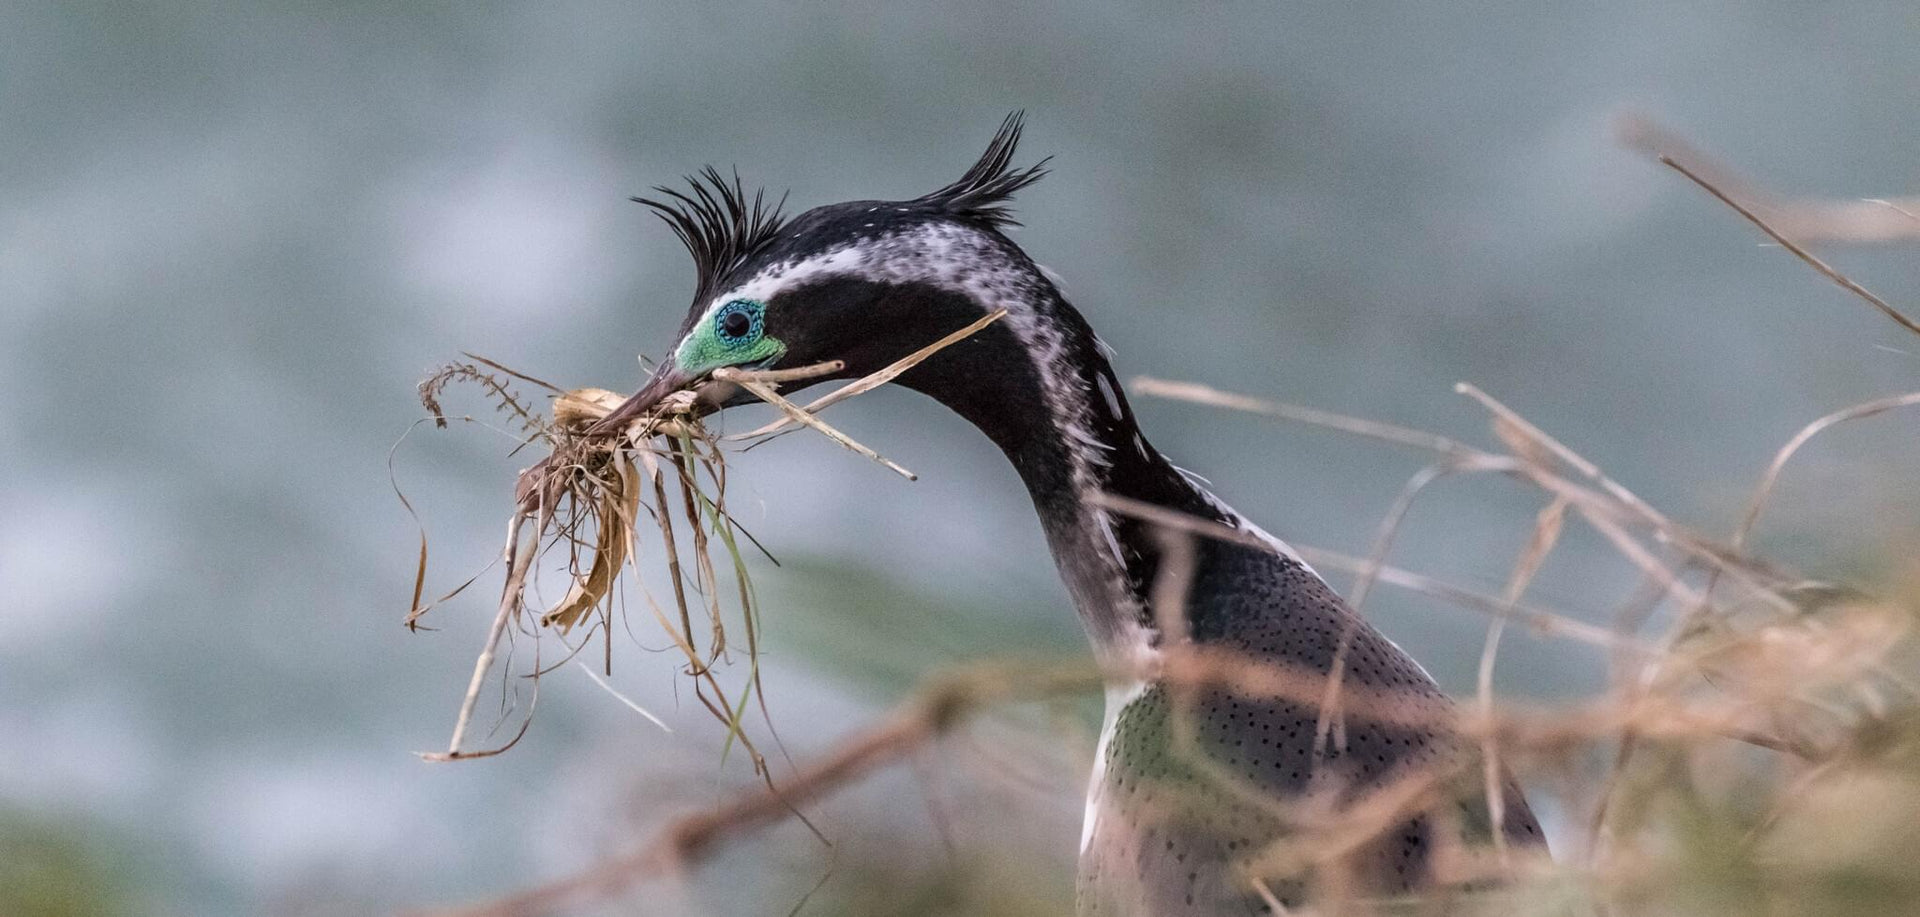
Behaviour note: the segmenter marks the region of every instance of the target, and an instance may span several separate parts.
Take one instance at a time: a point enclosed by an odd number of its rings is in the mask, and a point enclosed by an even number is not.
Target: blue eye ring
[[[751,346],[761,338],[764,332],[764,304],[748,300],[735,300],[727,303],[715,312],[713,320],[713,332],[717,341],[728,348],[743,348]]]

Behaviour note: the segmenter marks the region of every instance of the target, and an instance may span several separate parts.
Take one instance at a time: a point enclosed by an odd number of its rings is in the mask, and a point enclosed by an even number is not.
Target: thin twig
[[[1390,565],[1376,567],[1378,581],[1440,598],[1450,603],[1493,616],[1518,621],[1537,633],[1565,637],[1635,655],[1651,652],[1649,646],[1563,614],[1517,604],[1509,608],[1501,599]],[[1273,544],[1255,535],[1210,520],[1114,494],[1098,492],[1089,500],[1105,509],[1269,553],[1279,553]],[[1295,543],[1290,546],[1313,566],[1355,572],[1375,567],[1371,559]]]
[[[1638,113],[1629,113],[1617,119],[1616,132],[1623,144],[1654,159],[1669,158],[1680,162],[1765,219],[1783,234],[1803,241],[1892,242],[1920,237],[1920,198],[1880,199],[1876,198],[1844,199],[1785,196],[1757,185],[1715,157],[1698,148],[1673,131]]]
[[[1556,497],[1538,515],[1530,538],[1516,562],[1502,597],[1503,602],[1510,607],[1517,604],[1559,539],[1567,506],[1566,498]],[[1505,833],[1505,799],[1501,777],[1503,773],[1498,743],[1490,733],[1482,741],[1483,778],[1489,816],[1496,853],[1503,866],[1509,865],[1510,854]],[[1493,681],[1497,655],[1507,617],[1501,616],[1493,619],[1489,624],[1477,675],[1477,695],[1481,715],[1491,720],[1494,714]]]
[[[882,456],[821,420],[805,409],[781,396],[769,385],[728,369],[720,369],[713,373],[715,379],[736,384],[784,413],[788,419],[811,428],[845,448],[884,466],[909,480],[917,480],[916,474]]]
[[[1775,229],[1760,217],[1724,192],[1715,185],[1670,157],[1662,155],[1660,161],[1697,184],[1757,227],[1781,246],[1836,284],[1866,301],[1908,331],[1920,334],[1920,324],[1881,298],[1827,264]]]
[[[867,375],[810,403],[799,410],[809,415],[816,414],[830,406],[883,385],[942,350],[971,336],[1006,315],[1007,309],[996,310],[924,347],[918,349],[883,368]],[[792,423],[806,423],[790,413],[754,431],[727,437],[731,439],[751,439],[776,433]],[[768,379],[764,376],[758,377],[765,381],[782,381],[775,379]]]
[[[1598,485],[1608,494],[1636,511],[1658,530],[1669,530],[1677,528],[1672,521],[1635,494],[1605,474],[1594,464],[1524,418],[1520,414],[1470,383],[1460,382],[1455,385],[1455,391],[1472,398],[1529,441],[1536,443]]]
[[[735,368],[730,371],[739,376],[770,384],[783,384],[788,382],[815,379],[841,372],[846,368],[843,360],[831,360],[805,366],[786,369],[749,369]]]
[[[462,355],[510,376],[546,389],[551,392],[557,394],[561,393],[565,390],[553,384],[510,368],[490,359],[471,352],[462,351]]]
[[[581,664],[573,666],[581,671],[593,682],[611,696],[665,732],[672,733],[671,727],[663,720],[616,689],[587,665]]]
[[[497,612],[482,652],[478,658],[459,712],[447,753],[420,753],[422,759],[438,762],[497,754],[501,749],[487,752],[467,753],[461,750],[488,671],[492,665],[498,645],[508,622],[519,608],[532,552],[521,548],[520,535],[527,514],[516,511],[509,523],[503,557],[508,573]]]
[[[1328,428],[1364,437],[1465,459],[1485,454],[1443,436],[1423,431],[1336,413],[1222,391],[1202,384],[1140,376],[1133,379],[1133,390],[1140,395],[1178,400],[1258,414]]]
[[[1798,450],[1819,433],[1836,424],[1855,419],[1863,418],[1897,408],[1920,405],[1920,391],[1870,401],[1839,410],[1819,418],[1802,429],[1777,452],[1751,497],[1746,511],[1731,537],[1731,544],[1737,549],[1742,548],[1762,512],[1784,468]]]

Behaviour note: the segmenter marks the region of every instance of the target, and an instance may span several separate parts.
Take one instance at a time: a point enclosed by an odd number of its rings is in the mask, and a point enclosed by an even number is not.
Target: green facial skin
[[[768,362],[785,353],[786,347],[781,341],[764,333],[764,305],[750,300],[734,300],[712,311],[702,319],[681,343],[675,353],[675,361],[682,371],[695,376],[706,374],[718,368]],[[749,321],[748,330],[742,335],[729,335],[726,331],[727,319],[734,313],[746,314]]]

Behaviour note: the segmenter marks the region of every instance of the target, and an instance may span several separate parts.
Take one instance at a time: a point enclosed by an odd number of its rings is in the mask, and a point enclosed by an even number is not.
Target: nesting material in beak
[[[632,423],[658,407],[671,396],[685,389],[696,380],[683,372],[671,361],[660,366],[641,389],[604,416],[585,432],[589,434],[610,434]]]
[[[505,550],[506,580],[489,637],[474,669],[447,752],[422,756],[438,761],[497,755],[520,739],[488,751],[463,751],[469,725],[508,623],[528,618],[566,638],[584,625],[587,638],[602,628],[613,634],[616,591],[623,568],[643,564],[638,522],[649,518],[660,530],[659,559],[671,588],[672,603],[660,603],[641,585],[644,603],[679,650],[698,699],[723,722],[764,774],[763,761],[742,728],[746,693],[759,694],[757,615],[742,542],[759,547],[726,510],[726,442],[757,442],[800,425],[810,428],[912,480],[912,473],[854,441],[815,416],[824,407],[883,384],[940,350],[969,336],[1005,314],[989,315],[803,407],[777,393],[780,385],[838,374],[846,367],[837,361],[784,370],[723,369],[696,378],[667,362],[630,398],[598,387],[566,391],[488,360],[451,364],[421,385],[423,404],[444,424],[437,397],[450,381],[476,381],[528,431],[526,444],[543,443],[550,452],[519,474]],[[714,546],[720,546],[730,565],[747,648],[748,673],[744,683],[729,690],[717,673],[732,644]],[[772,405],[784,416],[759,430],[724,438],[711,432],[700,422],[744,393]],[[536,556],[559,548],[567,559],[568,589],[559,601],[536,613],[526,605],[525,594]],[[544,387],[555,395],[550,419],[523,404],[501,376]],[[410,626],[435,603],[422,604],[426,553],[424,535]],[[567,646],[569,660],[580,647]]]

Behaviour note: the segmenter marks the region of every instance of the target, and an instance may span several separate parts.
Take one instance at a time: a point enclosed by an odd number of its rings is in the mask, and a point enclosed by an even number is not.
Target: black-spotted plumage
[[[960,413],[1003,449],[1031,495],[1053,556],[1098,657],[1117,666],[1151,661],[1168,640],[1182,639],[1324,682],[1339,658],[1347,702],[1326,728],[1315,703],[1245,697],[1225,689],[1179,690],[1153,681],[1113,687],[1090,795],[1079,877],[1081,913],[1109,917],[1204,917],[1265,913],[1268,905],[1248,881],[1247,867],[1308,806],[1336,806],[1422,768],[1461,761],[1471,750],[1444,729],[1450,704],[1420,666],[1363,620],[1289,551],[1177,469],[1144,438],[1098,338],[1052,280],[1007,235],[1010,195],[1042,176],[1042,166],[1012,167],[1022,124],[1017,114],[1007,119],[984,155],[956,182],[928,195],[900,201],[858,201],[815,208],[789,221],[711,169],[664,205],[655,204],[694,254],[700,281],[683,337],[748,302],[764,313],[765,333],[779,342],[783,367],[841,359],[847,377],[866,374],[994,309],[1007,309],[1006,318],[916,366],[897,380]],[[1239,531],[1241,538],[1196,540],[1180,635],[1161,634],[1149,598],[1166,561],[1159,532],[1138,517],[1112,512],[1101,494],[1142,502]],[[1485,806],[1469,801],[1443,819],[1424,814],[1388,832],[1359,859],[1357,888],[1390,895],[1432,884],[1430,855],[1444,825],[1486,826]],[[702,386],[701,372],[668,362],[617,416],[630,416],[676,388]],[[1505,835],[1513,844],[1538,844],[1540,832],[1523,798],[1510,782],[1505,788]],[[1268,891],[1295,905],[1309,886],[1277,880]],[[722,389],[708,400],[721,406],[743,400]]]

